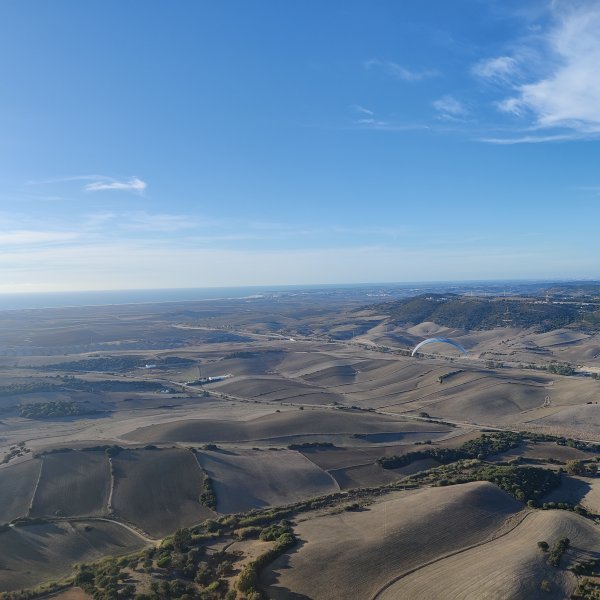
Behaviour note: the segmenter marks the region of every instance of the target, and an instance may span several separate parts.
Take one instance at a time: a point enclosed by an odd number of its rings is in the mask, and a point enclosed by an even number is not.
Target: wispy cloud
[[[147,187],[147,183],[136,176],[134,176],[124,179],[117,179],[112,177],[101,175],[76,175],[74,176],[59,177],[38,181],[29,181],[26,185],[42,185],[73,182],[80,182],[85,181],[90,182],[83,186],[83,190],[88,192],[107,191],[112,190],[133,192],[142,194]]]
[[[473,75],[485,79],[505,83],[511,81],[518,70],[518,63],[516,59],[510,56],[498,56],[500,57],[489,58],[478,61],[472,68]]]
[[[374,111],[357,104],[353,104],[351,108],[356,112],[367,115],[372,116],[374,115]]]
[[[418,82],[438,75],[437,71],[428,69],[422,70],[413,70],[406,67],[395,62],[385,60],[371,59],[363,63],[363,66],[367,69],[379,69],[396,78],[408,82]]]
[[[450,95],[446,95],[432,102],[433,107],[438,113],[439,118],[446,120],[461,120],[468,115],[468,110],[462,102]]]
[[[505,84],[508,95],[496,103],[497,110],[518,117],[529,130],[529,134],[505,140],[489,139],[492,143],[533,143],[598,138],[600,134],[600,18],[600,7],[597,3],[584,0],[577,2],[552,2],[552,20],[549,28],[536,33],[519,51],[529,58],[528,62],[508,56],[502,56],[479,63],[473,67],[473,73],[500,81]],[[525,83],[518,71],[517,62],[523,63],[529,75]]]
[[[523,135],[512,137],[508,137],[504,138],[500,137],[483,137],[479,138],[479,141],[499,145],[533,144],[552,142],[563,142],[577,140],[588,140],[592,138],[588,135],[581,135],[574,133],[562,133],[564,134],[544,135]]]
[[[84,190],[90,192],[113,190],[137,192],[142,193],[147,188],[147,183],[135,176],[125,180],[117,180],[105,178],[89,183],[84,186]]]

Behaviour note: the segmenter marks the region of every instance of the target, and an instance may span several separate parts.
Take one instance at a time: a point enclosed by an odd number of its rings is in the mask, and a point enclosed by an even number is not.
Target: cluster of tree
[[[408,465],[415,461],[428,458],[433,459],[442,464],[448,464],[460,460],[476,458],[483,459],[493,454],[497,454],[517,447],[523,443],[523,438],[520,434],[512,432],[498,432],[490,434],[484,434],[479,438],[466,442],[458,448],[430,448],[423,450],[412,451],[399,456],[380,457],[377,462],[385,469],[392,469]]]
[[[527,466],[504,465],[484,463],[477,459],[468,459],[458,461],[414,474],[403,480],[403,484],[412,483],[419,485],[428,484],[438,486],[452,485],[476,481],[488,481],[496,485],[522,502],[527,502],[531,506],[536,506],[541,498],[560,485],[560,476],[557,472],[546,469]]]
[[[294,534],[290,522],[286,520],[282,520],[277,523],[268,526],[262,529],[259,535],[259,539],[263,541],[274,541],[279,539],[282,535],[287,534]]]
[[[576,590],[571,597],[575,600],[600,600],[600,581],[597,579],[590,579],[586,577],[578,581]]]
[[[262,600],[264,596],[258,586],[260,570],[291,548],[296,542],[296,538],[291,530],[283,533],[276,538],[274,547],[246,565],[239,575],[236,586],[238,590],[242,592],[247,600]]]
[[[144,381],[105,380],[97,381],[90,381],[69,376],[60,377],[62,383],[61,389],[90,392],[128,392],[139,391],[143,392],[163,390],[164,386],[158,382]]]
[[[498,465],[483,465],[475,474],[477,480],[490,481],[519,500],[525,502],[530,501],[537,502],[547,494],[560,485],[560,475],[556,472],[551,470],[532,467],[522,467]]]
[[[387,313],[393,320],[402,324],[432,321],[447,327],[474,330],[483,330],[499,327],[514,326],[526,328],[535,327],[542,331],[547,331],[575,324],[580,324],[588,328],[600,325],[596,320],[585,319],[588,313],[593,314],[594,307],[588,305],[541,303],[538,299],[530,298],[512,299],[508,301],[497,298],[479,297],[468,297],[452,294],[426,294],[372,306],[379,312]]]
[[[140,356],[108,356],[106,357],[99,357],[45,365],[45,369],[51,371],[95,372],[109,372],[130,370],[144,365],[144,358]]]
[[[7,396],[35,393],[43,393],[56,391],[59,387],[55,384],[42,380],[34,380],[26,382],[16,383],[0,386],[0,396],[4,397]]]
[[[216,510],[217,504],[217,498],[213,487],[211,478],[206,474],[205,474],[202,486],[202,491],[200,495],[200,503],[210,509]]]
[[[139,600],[168,600],[172,599],[227,600],[236,598],[236,591],[230,590],[225,577],[231,573],[237,556],[224,552],[206,554],[202,536],[197,536],[189,529],[178,529],[172,536],[167,538],[157,547],[148,548],[142,552],[119,559],[109,558],[92,565],[81,565],[74,579],[74,584],[79,586],[96,600],[126,600],[132,598]],[[139,593],[134,581],[127,572],[136,571],[144,572],[151,577],[146,592]]]
[[[572,366],[567,364],[563,364],[552,362],[545,368],[551,373],[561,375],[570,376],[574,374],[577,370]]]
[[[595,476],[598,470],[597,463],[593,462],[587,462],[580,460],[568,460],[565,466],[565,470],[570,474],[575,475],[580,475]]]
[[[127,371],[143,367],[150,362],[161,367],[188,367],[196,364],[196,360],[174,356],[172,356],[151,360],[145,357],[129,355],[130,356],[114,356],[98,357],[73,361],[69,361],[55,364],[45,365],[45,369],[52,371],[95,372],[112,372]]]
[[[7,454],[3,458],[0,464],[5,464],[9,462],[13,459],[31,452],[30,448],[27,448],[25,442],[21,441],[16,444],[11,446]]]
[[[553,566],[558,567],[560,564],[561,559],[563,555],[567,550],[569,548],[570,542],[569,538],[564,537],[557,540],[550,550],[548,554],[548,563]]]
[[[543,510],[565,510],[575,512],[583,516],[589,516],[587,509],[579,504],[574,505],[569,503],[563,502],[555,502],[551,501],[542,503],[540,507]],[[534,502],[529,504],[533,507],[538,505]]]
[[[553,438],[557,445],[567,446],[569,447],[576,448],[583,451],[596,453],[600,452],[600,444],[578,440],[576,440],[569,438],[559,437],[557,438]]]
[[[71,416],[76,416],[93,414],[98,411],[81,405],[73,401],[65,400],[63,401],[53,401],[24,404],[19,405],[19,416],[31,419],[44,419]]]
[[[288,449],[293,450],[299,450],[315,448],[333,448],[336,446],[330,442],[303,442],[305,443],[293,444],[288,445]]]

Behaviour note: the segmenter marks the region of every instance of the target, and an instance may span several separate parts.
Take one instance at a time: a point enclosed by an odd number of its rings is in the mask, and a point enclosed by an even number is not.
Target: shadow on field
[[[580,503],[590,491],[591,487],[589,483],[580,479],[562,473],[561,476],[561,483],[559,487],[543,498],[542,502],[564,502],[575,505]]]
[[[287,600],[314,600],[306,595],[293,592],[287,588],[275,585],[279,579],[280,571],[291,568],[290,563],[290,556],[300,550],[305,543],[304,541],[300,540],[291,549],[274,561],[269,569],[264,571],[261,577],[261,581],[262,587],[266,589],[270,597],[272,597],[276,600],[284,599]]]

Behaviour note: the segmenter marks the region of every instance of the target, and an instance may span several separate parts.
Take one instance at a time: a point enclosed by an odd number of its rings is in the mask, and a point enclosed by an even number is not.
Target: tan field
[[[41,464],[41,460],[31,460],[29,461],[0,469],[0,523],[7,523],[17,518],[26,516],[40,475]]]
[[[197,453],[198,461],[210,477],[218,499],[217,510],[221,513],[234,513],[262,507],[288,504],[312,497],[319,496],[339,490],[334,478],[319,468],[298,452],[286,450],[250,450],[218,451],[202,451]]]
[[[195,443],[222,442],[253,442],[275,440],[288,443],[297,442],[300,437],[309,441],[316,436],[327,436],[327,440],[335,441],[335,435],[344,437],[355,434],[399,433],[398,439],[407,438],[425,439],[446,434],[450,431],[448,427],[432,424],[405,420],[401,418],[355,411],[329,410],[288,410],[241,422],[231,421],[197,420],[182,421],[147,427],[127,434],[125,438],[138,442],[171,442],[175,441]]]
[[[50,454],[43,457],[42,471],[32,504],[31,516],[93,516],[106,514],[111,485],[110,467],[108,458],[104,452],[86,452],[75,451]]]
[[[180,449],[164,449],[162,450],[127,450],[112,458],[114,477],[114,489],[111,501],[112,507],[116,514],[154,536],[164,536],[180,527],[196,524],[214,515],[212,511],[201,505],[199,500],[202,489],[203,476],[191,451]]]
[[[317,600],[345,598],[371,598],[394,577],[438,557],[484,541],[501,527],[508,518],[517,514],[522,509],[518,502],[489,483],[472,483],[458,486],[397,493],[371,506],[367,510],[320,517],[302,522],[297,526],[296,531],[301,541],[296,550],[274,562],[267,572],[268,592],[275,599],[289,598],[289,591]]]
[[[537,541],[544,540],[551,546],[561,537],[569,537],[573,551],[562,560],[566,563],[576,557],[596,556],[600,549],[598,526],[578,515],[564,511],[542,511],[528,514],[525,519],[507,534],[492,541],[436,561],[403,577],[372,598],[384,600],[407,598],[422,600],[437,597],[443,597],[464,600],[475,597],[482,598],[510,598],[516,600],[552,598],[557,600],[569,597],[575,589],[576,577],[567,571],[559,570],[547,564],[545,554],[537,546]],[[541,587],[544,581],[548,584],[548,592]]]

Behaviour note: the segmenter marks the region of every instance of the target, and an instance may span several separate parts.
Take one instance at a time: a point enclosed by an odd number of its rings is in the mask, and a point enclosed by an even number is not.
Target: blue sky
[[[0,13],[0,292],[511,278],[599,278],[600,154],[600,5],[590,1],[435,0],[371,1],[219,1],[3,0]]]

